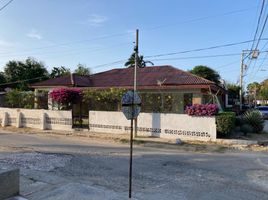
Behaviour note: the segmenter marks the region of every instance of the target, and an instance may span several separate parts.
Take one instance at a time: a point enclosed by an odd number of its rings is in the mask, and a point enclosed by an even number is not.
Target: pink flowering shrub
[[[51,91],[49,95],[52,100],[63,105],[66,105],[73,104],[77,103],[81,101],[83,96],[82,93],[81,89],[71,88],[58,88],[60,89],[55,89],[52,91]]]
[[[187,106],[185,111],[186,113],[187,114],[191,116],[212,116],[217,114],[219,109],[218,110],[218,106],[215,104],[195,104],[191,106]]]

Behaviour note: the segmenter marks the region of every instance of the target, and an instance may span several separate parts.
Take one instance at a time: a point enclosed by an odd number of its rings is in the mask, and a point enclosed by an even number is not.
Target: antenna
[[[157,80],[157,85],[162,86],[162,84],[166,81],[166,77],[163,81],[159,80]]]

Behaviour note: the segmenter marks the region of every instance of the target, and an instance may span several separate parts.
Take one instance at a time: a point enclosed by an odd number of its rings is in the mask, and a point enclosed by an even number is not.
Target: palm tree
[[[140,56],[138,56],[138,66],[139,68],[143,68],[147,66],[148,63],[152,65],[153,65],[155,64],[150,61],[146,61],[144,60],[142,55]],[[130,57],[126,63],[125,64],[126,67],[134,67],[135,65],[135,53],[132,53]]]

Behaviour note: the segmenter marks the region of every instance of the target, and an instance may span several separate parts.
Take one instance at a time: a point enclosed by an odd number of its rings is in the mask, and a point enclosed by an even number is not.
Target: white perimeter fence
[[[70,111],[58,111],[29,109],[18,109],[4,108],[0,108],[0,122],[3,127],[8,126],[14,126],[19,128],[22,127],[26,127],[35,128],[43,130],[47,129],[50,130],[72,130],[72,112]]]
[[[179,138],[185,140],[216,141],[216,126],[215,117],[195,117],[189,116],[185,114],[173,114],[151,113],[141,113],[138,117],[137,128],[137,132],[138,136],[151,136],[170,139],[175,139]],[[122,112],[117,112],[93,111],[89,111],[89,123],[90,131],[95,132],[118,133],[130,133],[130,121],[126,119]]]
[[[150,136],[171,139],[175,139],[179,138],[183,140],[216,141],[216,126],[215,117],[192,117],[185,114],[173,114],[151,113],[140,113],[137,124],[137,136]],[[43,130],[63,130],[72,131],[72,111],[58,111],[30,109],[22,109],[0,108],[0,123],[3,127],[8,126],[37,128]],[[130,133],[130,121],[126,119],[122,112],[89,111],[89,132],[99,132],[115,134]]]

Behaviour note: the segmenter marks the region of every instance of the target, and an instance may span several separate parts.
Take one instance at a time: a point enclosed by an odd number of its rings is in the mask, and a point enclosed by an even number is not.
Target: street
[[[102,199],[113,200],[128,199],[128,176],[129,144],[116,143],[110,140],[104,141],[96,140],[85,137],[77,137],[54,135],[8,133],[1,129],[0,136],[0,168],[21,168],[21,195],[29,199],[38,200],[56,200],[71,199],[75,200]],[[166,200],[222,199],[229,200],[233,199],[254,200],[268,199],[268,155],[264,153],[231,151],[223,153],[209,153],[188,152],[181,149],[176,149],[145,147],[141,145],[135,145],[133,159],[133,199],[153,200],[151,199]]]

